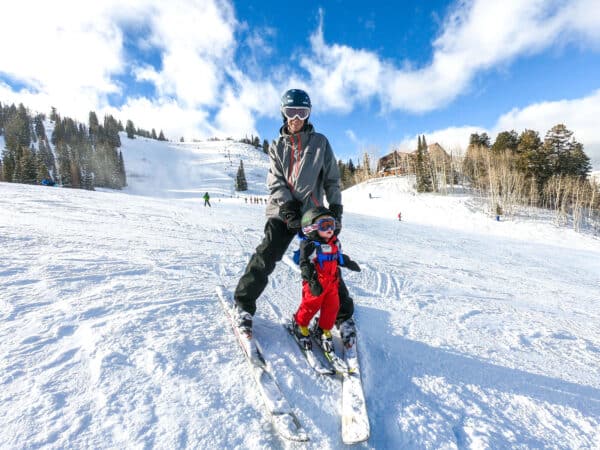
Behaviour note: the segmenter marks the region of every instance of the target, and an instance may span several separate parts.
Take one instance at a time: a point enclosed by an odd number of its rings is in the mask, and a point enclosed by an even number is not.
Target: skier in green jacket
[[[206,208],[207,204],[210,208],[211,206],[209,199],[210,201],[210,196],[208,192],[206,192],[203,197],[204,201],[204,205]]]

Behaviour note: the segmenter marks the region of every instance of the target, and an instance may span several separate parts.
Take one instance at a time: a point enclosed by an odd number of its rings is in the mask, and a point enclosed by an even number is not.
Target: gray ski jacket
[[[299,133],[293,134],[288,133],[285,125],[281,127],[279,139],[269,149],[270,167],[267,177],[267,184],[270,191],[270,196],[265,215],[269,218],[279,218],[279,207],[284,203],[292,200],[296,200],[302,203],[302,214],[312,207],[323,206],[323,196],[326,196],[328,204],[342,204],[340,177],[336,159],[328,140],[323,134],[315,132],[312,124],[308,123]]]

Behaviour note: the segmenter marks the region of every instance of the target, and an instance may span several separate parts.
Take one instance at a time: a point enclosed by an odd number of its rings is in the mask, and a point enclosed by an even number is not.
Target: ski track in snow
[[[0,421],[3,425],[0,448],[287,448],[272,432],[250,374],[213,291],[217,283],[233,289],[262,234],[264,207],[224,197],[206,209],[188,193],[177,199],[0,184]],[[402,222],[347,212],[341,237],[345,252],[362,265],[362,273],[343,272],[355,302],[364,385],[372,432],[371,439],[355,448],[598,448],[600,433],[600,249],[599,240],[576,234],[567,242],[521,239],[519,234],[477,233],[410,221]],[[291,259],[293,244],[259,300],[254,329],[277,379],[312,439],[304,448],[342,448],[339,415],[341,387],[339,379],[316,376],[281,325],[298,307],[301,280]],[[364,192],[344,192],[345,203],[357,205]]]

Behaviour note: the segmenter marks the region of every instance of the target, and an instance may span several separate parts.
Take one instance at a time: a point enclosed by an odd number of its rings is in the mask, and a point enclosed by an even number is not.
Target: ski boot
[[[238,305],[236,305],[237,321],[237,325],[240,333],[250,339],[252,338],[252,331],[253,319],[252,315],[248,312],[244,310]]]
[[[344,347],[348,349],[352,347],[356,344],[356,327],[353,318],[348,319],[337,323],[337,324]]]
[[[305,350],[312,350],[312,342],[310,336],[309,327],[299,325],[296,320],[294,315],[292,318],[292,327],[295,337],[298,341],[301,347]]]
[[[332,335],[330,330],[324,330],[318,326],[318,322],[315,322],[312,328],[311,333],[319,345],[325,353],[330,353],[334,352],[333,342]]]

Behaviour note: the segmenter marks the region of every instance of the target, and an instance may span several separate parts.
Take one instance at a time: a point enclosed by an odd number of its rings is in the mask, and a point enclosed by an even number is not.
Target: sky
[[[600,11],[595,0],[511,0],[500,3],[481,0],[445,1],[365,2],[333,0],[305,1],[295,9],[287,3],[270,1],[253,2],[220,0],[108,0],[100,2],[64,0],[48,2],[24,0],[3,6],[0,42],[4,42],[0,63],[0,103],[21,102],[33,110],[47,112],[53,105],[62,114],[87,122],[88,112],[110,113],[124,121],[131,119],[139,128],[163,130],[170,140],[253,136],[270,140],[277,137],[280,124],[279,100],[285,89],[305,88],[313,101],[312,121],[317,131],[327,135],[338,158],[358,160],[365,151],[380,157],[395,149],[414,150],[418,135],[425,135],[428,143],[438,142],[449,151],[465,151],[471,132],[487,132],[493,140],[499,131],[534,129],[543,137],[552,126],[563,122],[583,145],[596,170],[600,169],[600,136],[595,131],[600,113]]]

